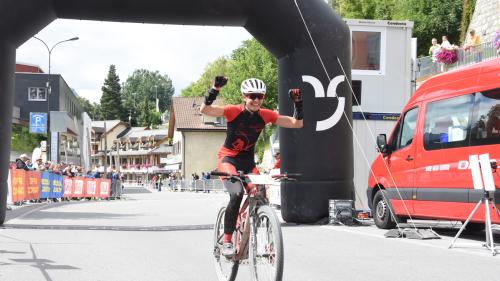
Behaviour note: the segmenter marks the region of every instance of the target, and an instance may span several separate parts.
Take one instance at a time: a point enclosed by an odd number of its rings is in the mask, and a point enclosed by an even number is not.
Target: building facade
[[[60,74],[46,74],[37,66],[25,64],[17,64],[15,78],[15,96],[13,121],[19,124],[29,126],[30,118],[30,113],[44,113],[51,112],[50,125],[51,132],[50,141],[50,160],[53,162],[62,162],[73,163],[77,165],[88,165],[82,158],[82,148],[88,146],[88,139],[83,137],[83,110],[79,103],[77,96]],[[42,147],[42,159],[46,160],[46,147]],[[51,89],[50,95],[46,84],[50,80]]]

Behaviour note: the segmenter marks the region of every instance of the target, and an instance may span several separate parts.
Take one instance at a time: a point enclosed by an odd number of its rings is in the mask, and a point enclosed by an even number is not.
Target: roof
[[[207,124],[203,123],[202,119],[202,115],[199,111],[200,107],[204,100],[204,97],[173,97],[172,102],[173,111],[175,119],[175,126],[177,130],[218,130],[216,131],[226,130],[226,126],[216,126],[212,124]],[[222,104],[222,101],[216,100],[215,104]]]
[[[104,129],[104,124],[106,121],[106,128],[108,131],[115,127],[116,126],[122,121],[118,120],[105,120],[103,121],[92,121],[92,127],[96,127]]]
[[[155,141],[158,141],[166,137],[167,133],[167,129],[159,129],[147,130],[143,127],[131,127],[127,132],[127,133],[120,137],[121,140],[129,138],[132,140],[135,140],[139,138],[148,138],[153,137]]]

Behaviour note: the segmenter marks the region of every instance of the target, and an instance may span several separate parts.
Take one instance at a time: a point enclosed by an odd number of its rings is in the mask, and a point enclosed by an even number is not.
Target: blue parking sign
[[[47,129],[47,113],[31,112],[30,113],[30,124],[29,129],[30,133],[34,133],[41,134],[46,133]]]

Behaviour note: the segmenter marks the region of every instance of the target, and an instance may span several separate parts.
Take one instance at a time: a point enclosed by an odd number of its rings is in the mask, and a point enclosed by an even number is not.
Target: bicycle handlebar
[[[284,173],[282,174],[274,175],[270,176],[274,179],[281,179],[285,180],[290,179],[294,179],[302,176],[302,174],[298,173]],[[234,174],[223,172],[216,171],[212,171],[211,173],[210,171],[210,175],[216,176],[229,177],[235,177],[242,178],[246,176],[243,172],[239,172],[238,174]]]

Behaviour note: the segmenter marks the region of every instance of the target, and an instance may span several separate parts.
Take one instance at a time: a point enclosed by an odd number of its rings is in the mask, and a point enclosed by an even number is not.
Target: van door
[[[418,113],[418,107],[414,107],[404,113],[391,137],[389,144],[391,151],[386,160],[390,173],[388,173],[387,178],[389,185],[388,191],[392,205],[396,213],[400,215],[408,215],[407,212],[413,213],[412,195],[414,186],[415,170],[415,147],[414,142]]]
[[[424,143],[417,148],[415,185],[416,189],[416,197],[414,203],[415,214],[420,217],[451,219],[459,220],[465,216],[469,191],[472,187],[471,173],[468,167],[468,158],[471,153],[469,146],[472,110],[474,103],[474,94],[466,94],[445,99],[429,101],[423,105],[422,112],[424,118],[422,139]]]

